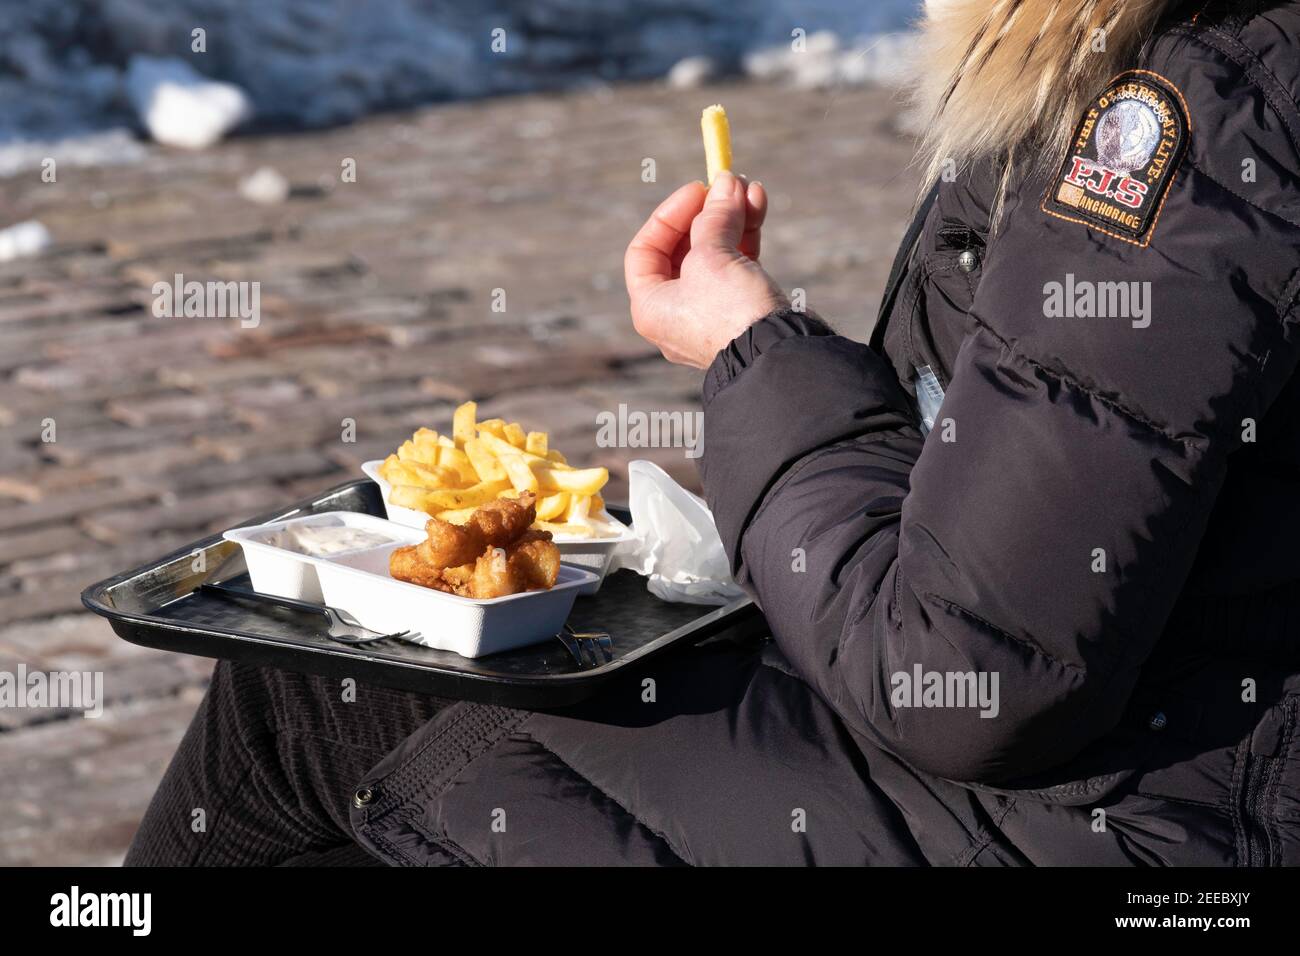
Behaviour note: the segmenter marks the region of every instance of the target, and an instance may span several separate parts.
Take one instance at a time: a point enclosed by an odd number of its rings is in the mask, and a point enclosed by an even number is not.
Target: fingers
[[[768,208],[768,195],[760,182],[754,182],[748,186],[746,197],[747,208],[745,226],[739,246],[740,251],[751,259],[755,260],[759,259],[761,230]]]
[[[690,227],[691,246],[694,250],[722,251],[732,256],[738,247],[745,228],[747,213],[746,190],[739,178],[724,170],[717,175],[704,203],[703,208]]]
[[[639,291],[672,278],[674,273],[674,256],[683,240],[689,237],[692,222],[705,204],[706,189],[702,183],[692,182],[681,187],[664,200],[634,237],[625,254],[625,280],[630,295],[636,295]]]

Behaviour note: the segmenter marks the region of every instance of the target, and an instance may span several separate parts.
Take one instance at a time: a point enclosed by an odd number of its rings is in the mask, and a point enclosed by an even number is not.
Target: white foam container
[[[349,565],[347,558],[320,564],[319,573],[325,603],[350,611],[364,627],[385,633],[411,629],[419,633],[419,644],[474,658],[551,639],[561,630],[582,587],[595,581],[594,573],[561,563],[557,583],[549,590],[523,592],[487,600],[465,598],[380,575]]]
[[[552,537],[565,563],[589,570],[596,575],[595,581],[583,589],[581,593],[590,594],[598,590],[610,568],[615,554],[620,547],[636,540],[633,530],[603,510],[594,516],[619,529],[618,535],[596,538],[588,538],[559,534]],[[371,460],[362,464],[362,471],[379,486],[389,520],[408,527],[423,529],[430,516],[424,512],[393,505],[388,502],[391,485],[378,474],[383,460]]]
[[[577,596],[598,583],[595,573],[562,563],[556,585],[547,591],[530,591],[488,600],[470,599],[393,579],[388,572],[389,555],[396,547],[418,543],[425,538],[423,531],[377,517],[353,512],[328,512],[224,532],[224,538],[241,544],[256,591],[323,603],[347,611],[363,626],[379,632],[416,631],[416,643],[474,658],[547,640],[560,631]],[[277,532],[294,524],[345,525],[388,535],[392,543],[321,557],[298,554],[266,542]]]

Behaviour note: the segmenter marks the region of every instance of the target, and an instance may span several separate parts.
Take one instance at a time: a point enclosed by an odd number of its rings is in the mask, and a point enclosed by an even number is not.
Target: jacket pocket
[[[967,312],[973,298],[975,277],[962,273],[959,261],[961,253],[949,250],[918,255],[899,293],[896,305],[883,334],[882,348],[900,382],[917,403],[920,419],[932,417],[950,381],[951,370],[958,350],[973,328]]]

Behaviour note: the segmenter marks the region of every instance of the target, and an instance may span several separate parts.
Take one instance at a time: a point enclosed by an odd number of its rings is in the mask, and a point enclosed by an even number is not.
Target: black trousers
[[[360,684],[354,690],[342,681],[222,661],[215,667],[211,685],[150,804],[125,860],[127,866],[262,865],[381,865],[355,842],[349,822],[349,807],[355,784],[402,740],[452,701]]]

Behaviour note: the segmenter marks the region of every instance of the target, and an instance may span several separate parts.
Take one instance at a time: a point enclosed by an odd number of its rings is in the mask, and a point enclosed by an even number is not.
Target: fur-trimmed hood
[[[915,106],[926,130],[921,142],[921,161],[928,186],[952,163],[960,169],[989,156],[1011,163],[1027,155],[1053,162],[1060,156],[1084,105],[1111,76],[1125,68],[1167,11],[1178,5],[1178,0],[926,0],[914,89]]]

